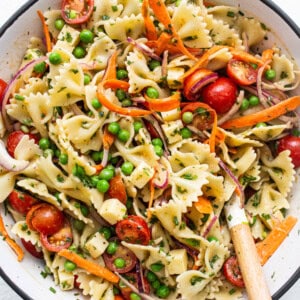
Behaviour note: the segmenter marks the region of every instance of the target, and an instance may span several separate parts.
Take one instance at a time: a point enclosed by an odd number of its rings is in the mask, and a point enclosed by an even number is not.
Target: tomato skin
[[[66,23],[71,24],[81,24],[87,22],[91,15],[92,15],[94,7],[94,0],[63,0],[61,6],[62,16]],[[71,11],[75,11],[79,14],[78,15],[75,19],[69,17],[70,10]]]
[[[204,87],[202,91],[202,97],[203,101],[216,111],[219,114],[223,114],[229,111],[235,102],[237,97],[238,90],[236,84],[230,79],[226,77],[219,77],[216,81]]]
[[[4,95],[5,89],[6,91],[7,83],[5,81],[0,78],[0,109],[2,104],[2,99]]]
[[[7,138],[7,150],[9,154],[13,157],[14,157],[14,152],[21,139],[23,138],[23,136],[27,135],[31,138],[29,139],[34,139],[35,143],[39,142],[38,141],[38,137],[32,134],[27,134],[20,130],[17,131],[15,131],[9,134]]]
[[[286,150],[290,150],[290,156],[291,158],[295,168],[298,168],[300,165],[300,137],[294,136],[292,135],[288,135],[279,140],[277,150],[278,154],[283,151]]]
[[[107,192],[110,198],[116,198],[125,205],[127,201],[127,195],[125,185],[120,175],[115,175],[110,181],[110,186],[108,192]]]
[[[226,71],[228,76],[238,84],[241,85],[250,85],[256,82],[257,80],[257,72],[249,63],[242,61],[234,59],[232,59],[228,62]]]
[[[242,288],[246,287],[245,286],[240,269],[238,264],[237,257],[235,256],[231,256],[224,262],[223,269],[223,273],[226,279],[232,284],[238,287]]]
[[[149,243],[151,234],[147,224],[141,217],[133,215],[129,215],[126,219],[119,221],[116,225],[116,233],[117,235],[120,239],[129,243],[148,245]]]
[[[27,224],[29,228],[39,232],[39,233],[47,235],[51,235],[59,231],[64,225],[64,215],[59,209],[52,205],[45,203],[40,204],[42,205],[36,205],[31,208],[27,214],[26,219]]]
[[[10,194],[8,197],[8,201],[12,208],[20,213],[24,215],[26,215],[33,205],[38,203],[38,200],[26,193],[14,189]]]
[[[65,218],[64,224],[62,228],[57,232],[52,235],[46,235],[41,233],[40,236],[40,240],[42,244],[48,251],[55,252],[59,252],[60,250],[69,248],[72,244],[73,236],[71,228],[69,221]]]
[[[29,241],[25,241],[24,239],[21,239],[21,241],[25,249],[33,256],[39,259],[42,259],[43,257],[43,253],[42,251],[38,251],[34,245]]]

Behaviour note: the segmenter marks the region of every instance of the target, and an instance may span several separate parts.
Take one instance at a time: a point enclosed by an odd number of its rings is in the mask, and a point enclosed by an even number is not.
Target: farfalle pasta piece
[[[207,69],[209,69],[214,71],[219,70],[226,67],[229,61],[232,57],[232,55],[229,50],[228,48],[221,48],[221,49],[217,51],[209,56],[208,61]]]
[[[15,158],[19,160],[26,160],[28,161],[33,160],[38,157],[42,155],[42,152],[38,145],[36,144],[34,139],[29,138],[29,136],[28,135],[24,135],[19,142],[15,149],[14,154]]]
[[[11,232],[17,236],[19,238],[31,243],[33,245],[39,248],[41,248],[41,243],[40,241],[39,234],[35,231],[29,229],[27,224],[25,220],[21,221],[19,221],[14,224],[11,229]]]
[[[60,32],[55,26],[55,21],[60,18],[61,18],[61,10],[56,10],[52,9],[44,12],[45,21],[48,27],[49,32],[50,32],[52,37],[56,39],[58,36]]]
[[[239,9],[236,7],[229,6],[223,5],[217,5],[215,6],[211,6],[207,8],[207,12],[212,15],[215,19],[221,20],[225,23],[232,27],[235,25],[239,17]]]
[[[138,0],[119,0],[119,3],[122,4],[123,8],[120,17],[123,17],[127,15],[133,15],[131,14],[137,15],[141,14],[141,2]]]
[[[3,188],[0,189],[0,203],[4,202],[10,193],[13,191],[15,183],[16,178],[16,174],[12,172],[6,172],[0,169],[0,185],[1,187],[5,187],[5,189]]]

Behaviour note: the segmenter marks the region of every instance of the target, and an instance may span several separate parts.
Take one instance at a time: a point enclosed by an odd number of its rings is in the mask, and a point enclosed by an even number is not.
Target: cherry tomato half
[[[14,189],[9,195],[8,197],[8,201],[12,208],[18,212],[24,215],[26,215],[33,205],[38,203],[38,200],[26,193]]]
[[[133,215],[129,215],[126,219],[119,221],[116,225],[116,233],[119,238],[123,241],[130,243],[146,245],[148,245],[148,244],[150,240],[150,231],[147,224],[144,219],[138,216]]]
[[[61,9],[62,13],[62,16],[66,23],[71,24],[81,24],[87,22],[90,17],[92,14],[94,7],[94,0],[63,0],[62,3]]]
[[[33,256],[39,259],[42,259],[43,257],[43,253],[42,251],[38,251],[36,247],[29,241],[25,241],[24,239],[21,239],[21,241],[25,249]]]
[[[254,69],[251,64],[250,64],[246,62],[234,59],[231,59],[227,65],[227,75],[237,83],[237,84],[242,85],[250,85],[256,82],[257,80],[257,70]]]
[[[225,262],[223,266],[223,273],[226,279],[232,284],[236,286],[241,288],[245,287],[245,286],[240,269],[238,264],[237,257],[235,256],[230,256]]]
[[[135,267],[137,260],[137,259],[134,253],[129,249],[124,246],[120,243],[120,240],[115,237],[109,240],[111,243],[112,241],[117,242],[117,246],[116,251],[114,254],[108,254],[106,251],[103,255],[103,257],[105,264],[111,271],[120,273],[121,274],[126,273],[130,271]],[[115,264],[115,260],[118,258],[122,259],[125,263],[123,268],[118,268]]]
[[[6,87],[7,87],[7,83],[3,80],[0,78],[0,109],[2,104],[2,100]]]
[[[285,150],[290,150],[290,156],[295,167],[296,168],[298,168],[300,165],[300,137],[289,135],[288,135],[279,140],[278,145],[277,151],[279,153]]]
[[[138,288],[138,276],[136,273],[130,272],[123,276],[129,281],[129,282],[137,288]],[[121,293],[125,300],[131,300],[130,295],[132,292],[132,291],[129,287],[125,286],[127,287],[120,287]],[[150,285],[146,277],[143,277],[143,281],[144,293],[148,295],[149,293],[150,295]]]
[[[7,138],[7,150],[9,154],[13,157],[14,157],[14,153],[16,148],[23,136],[27,135],[31,138],[29,139],[34,139],[35,143],[38,143],[38,139],[36,135],[24,133],[23,131],[19,130],[17,131],[15,131],[9,134]]]
[[[48,251],[55,252],[59,252],[60,250],[69,248],[72,244],[73,236],[71,228],[69,221],[65,218],[63,227],[57,232],[51,235],[40,234],[40,239],[42,244]]]
[[[27,214],[26,218],[26,222],[29,228],[37,231],[40,233],[47,235],[51,235],[59,231],[64,225],[64,213],[54,206],[46,203],[42,203],[33,206]]]
[[[110,181],[110,186],[108,192],[109,197],[112,198],[116,198],[121,202],[124,204],[126,204],[127,200],[127,195],[125,185],[120,175],[115,175]]]
[[[230,79],[226,77],[219,77],[216,81],[206,86],[202,90],[202,96],[203,102],[207,103],[211,107],[219,114],[223,114],[229,111],[235,102],[237,97],[238,90],[236,84]]]

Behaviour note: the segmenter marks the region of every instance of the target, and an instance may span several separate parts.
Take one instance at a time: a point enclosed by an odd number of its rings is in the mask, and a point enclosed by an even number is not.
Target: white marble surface
[[[11,14],[23,4],[27,1],[25,0],[1,0],[0,19],[0,26],[2,26],[4,22],[8,19]],[[273,0],[278,5],[300,26],[300,10],[298,9],[298,5],[297,0]],[[0,276],[0,300],[22,300],[4,281]],[[296,300],[300,299],[300,279],[295,284],[280,300]]]

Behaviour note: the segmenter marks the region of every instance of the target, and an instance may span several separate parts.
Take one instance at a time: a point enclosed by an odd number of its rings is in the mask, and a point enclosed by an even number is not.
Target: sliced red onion
[[[101,163],[102,166],[105,167],[107,166],[109,155],[109,149],[105,149],[104,147],[103,152],[103,157]]]
[[[174,243],[180,248],[185,249],[189,255],[193,257],[197,257],[199,255],[199,251],[191,248],[188,246],[182,243],[175,239],[174,238]]]
[[[136,103],[145,103],[146,101],[144,97],[142,96],[138,96],[140,97],[132,97],[131,100]]]
[[[99,64],[95,61],[91,62],[93,63],[79,63],[79,64],[85,72],[86,71],[93,70],[97,69],[101,67],[100,64]]]
[[[248,36],[246,32],[242,32],[242,37],[243,43],[245,48],[244,51],[249,52],[249,40]]]
[[[202,235],[204,238],[208,235],[214,225],[218,218],[215,214],[212,219],[211,219],[209,224],[206,229]]]
[[[84,112],[79,108],[77,104],[73,103],[75,104],[71,104],[70,107],[71,111],[76,115],[84,115]]]
[[[27,168],[29,164],[29,161],[21,160],[17,160],[13,158],[9,155],[5,146],[4,142],[0,140],[0,166],[1,166],[8,171],[15,172],[19,172]]]
[[[168,178],[169,178],[168,170],[165,168],[160,164],[158,164],[156,168],[156,173],[154,178],[153,179],[153,183],[156,188],[158,188],[162,189],[166,188],[169,182]]]
[[[262,89],[262,79],[263,73],[266,67],[271,61],[272,60],[266,60],[263,65],[258,69],[257,76],[257,91],[258,97],[263,105],[264,102],[266,102],[266,99],[263,94]]]
[[[133,45],[139,50],[146,55],[158,61],[159,61],[163,60],[159,56],[154,53],[154,50],[145,45],[146,44],[136,42],[135,40],[130,37],[127,37],[127,41],[131,44]]]
[[[167,76],[167,72],[168,56],[168,50],[165,50],[163,54],[162,67],[161,72],[162,74],[162,78],[166,78]]]
[[[140,261],[138,259],[136,266],[137,279],[137,283],[138,289],[140,293],[144,293],[145,291],[143,279],[143,272]]]
[[[237,189],[239,190],[240,198],[240,205],[242,209],[244,206],[245,199],[244,194],[243,188],[239,181],[229,168],[226,165],[222,160],[219,160],[219,166],[229,175],[236,185]]]
[[[44,56],[37,59],[31,61],[23,67],[16,73],[8,84],[4,92],[2,100],[2,106],[1,110],[3,119],[5,126],[8,131],[12,131],[14,129],[13,128],[8,119],[5,107],[7,105],[9,98],[12,93],[14,89],[18,79],[26,72],[33,69],[34,65],[41,62],[45,61],[48,57]]]
[[[89,209],[91,217],[97,222],[101,225],[104,226],[111,226],[108,222],[101,217],[94,207],[90,207]]]

